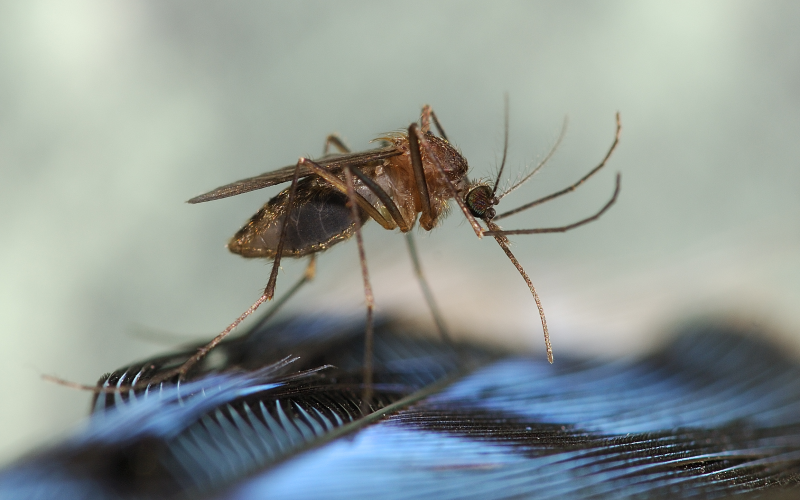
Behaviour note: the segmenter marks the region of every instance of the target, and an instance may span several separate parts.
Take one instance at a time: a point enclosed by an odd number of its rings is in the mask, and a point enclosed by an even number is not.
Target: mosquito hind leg
[[[65,386],[81,390],[86,390],[96,393],[107,394],[139,389],[162,382],[167,379],[179,374],[178,370],[172,370],[161,375],[127,386],[105,387],[90,386],[76,383],[46,374],[41,377],[44,379]],[[316,272],[316,254],[311,254],[311,258],[303,275],[287,292],[283,297],[274,303],[272,308],[253,326],[252,331],[257,331],[277,312],[279,308],[287,302],[304,284],[314,279]]]
[[[196,354],[191,357],[175,370],[162,375],[161,380],[165,380],[177,374],[180,380],[184,378],[190,369],[201,360],[235,328],[249,316],[253,313],[265,302],[272,299],[285,240],[286,231],[288,224],[288,214],[291,214],[295,200],[300,167],[306,163],[307,159],[301,158],[296,165],[287,203],[287,215],[284,219],[270,277],[264,292],[261,297],[224,330],[207,344],[199,349]]]
[[[254,331],[258,330],[270,319],[276,314],[281,307],[299,291],[302,286],[314,279],[316,275],[316,254],[311,254],[310,259],[302,277],[288,290],[277,300],[273,303],[271,308],[267,311],[265,315],[259,319],[252,329]]]

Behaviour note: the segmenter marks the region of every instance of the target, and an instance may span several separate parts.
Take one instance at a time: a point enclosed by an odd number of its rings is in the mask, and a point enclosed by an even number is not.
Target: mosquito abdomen
[[[303,182],[298,185],[297,202],[289,218],[286,230],[282,257],[300,257],[324,250],[336,243],[348,239],[354,234],[355,226],[352,219],[351,209],[347,205],[347,196],[326,185],[322,185],[316,182]],[[288,195],[288,188],[269,201],[251,219],[229,242],[228,247],[231,252],[252,258],[275,258],[283,224],[286,219],[286,202]],[[360,210],[362,224],[368,219],[367,215]]]

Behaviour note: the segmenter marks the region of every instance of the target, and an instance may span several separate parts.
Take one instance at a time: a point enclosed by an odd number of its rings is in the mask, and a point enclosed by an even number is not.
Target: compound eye
[[[492,196],[491,189],[487,186],[477,186],[469,191],[466,197],[465,202],[473,216],[483,219],[487,217],[491,218],[494,214],[494,210],[492,208]]]

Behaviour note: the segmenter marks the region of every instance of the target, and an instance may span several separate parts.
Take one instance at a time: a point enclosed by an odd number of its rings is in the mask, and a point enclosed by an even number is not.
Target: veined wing
[[[290,181],[293,177],[296,166],[291,165],[253,177],[244,179],[222,186],[211,191],[188,200],[188,203],[195,204],[219,199],[237,195]],[[362,152],[339,155],[329,155],[314,161],[320,165],[327,168],[333,172],[341,171],[346,164],[355,167],[362,166],[377,162],[387,158],[401,154],[401,151],[393,146]],[[313,174],[312,170],[306,166],[299,166],[299,179]]]

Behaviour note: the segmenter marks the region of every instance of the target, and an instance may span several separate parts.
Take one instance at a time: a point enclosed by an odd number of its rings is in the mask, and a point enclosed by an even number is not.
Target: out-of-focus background
[[[619,203],[597,222],[564,235],[514,236],[514,250],[538,287],[549,321],[556,355],[620,356],[646,351],[682,322],[709,316],[764,325],[792,350],[800,343],[800,6],[794,2],[572,2],[568,3],[364,2],[30,2],[0,3],[0,429],[0,464],[63,434],[87,413],[89,395],[41,381],[43,372],[90,384],[106,371],[190,339],[208,340],[257,298],[267,280],[270,263],[230,255],[223,245],[278,187],[193,207],[184,200],[225,183],[293,163],[302,155],[320,155],[325,135],[337,131],[355,150],[366,149],[375,135],[407,126],[429,102],[479,177],[494,173],[502,150],[503,92],[510,93],[510,177],[515,177],[548,152],[567,114],[570,129],[554,159],[529,185],[503,200],[502,210],[553,191],[578,179],[602,158],[613,139],[615,111],[622,112],[623,138],[607,169],[572,195],[503,222],[507,229],[559,225],[594,213],[612,193],[614,172],[624,174]],[[457,212],[431,233],[418,232],[418,245],[431,285],[454,332],[500,341],[544,357],[538,314],[523,281],[490,237],[479,241]],[[430,318],[413,277],[402,237],[372,224],[366,228],[366,245],[379,313],[401,313],[430,326]],[[318,279],[287,306],[286,313],[359,311],[363,303],[355,243],[348,241],[321,255]],[[285,261],[278,294],[302,273],[304,262]]]

